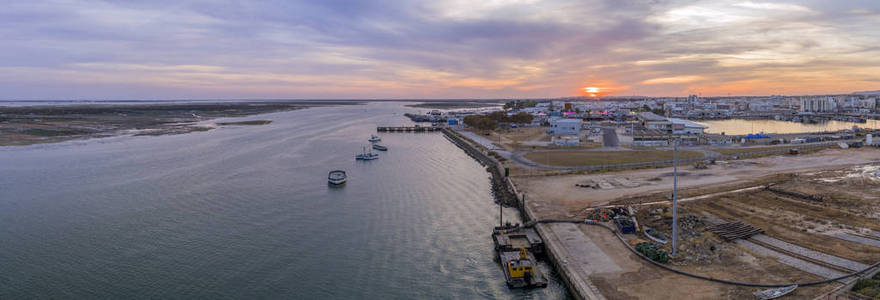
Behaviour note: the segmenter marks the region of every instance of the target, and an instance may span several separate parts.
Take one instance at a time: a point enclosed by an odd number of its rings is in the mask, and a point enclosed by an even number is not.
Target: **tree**
[[[494,120],[484,115],[470,115],[463,118],[463,123],[471,127],[481,130],[493,130],[497,125],[497,121]]]
[[[486,131],[495,129],[497,125],[496,121],[492,119],[487,117],[482,117],[484,118],[480,118],[477,124],[476,128],[482,130],[486,130]]]
[[[482,117],[481,115],[469,115],[464,117],[463,122],[465,124],[471,127],[477,127],[477,125]]]
[[[497,122],[508,122],[508,118],[506,112],[502,111],[496,111],[487,115],[487,117]]]
[[[509,117],[510,121],[516,123],[524,124],[525,123],[531,123],[534,117],[530,114],[522,112],[516,114]]]

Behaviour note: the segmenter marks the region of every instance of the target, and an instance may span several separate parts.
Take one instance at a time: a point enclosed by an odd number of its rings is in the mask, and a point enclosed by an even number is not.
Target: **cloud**
[[[791,11],[798,12],[813,12],[810,8],[800,5],[783,3],[767,2],[758,2],[747,1],[734,4],[734,6],[747,8],[767,10]]]
[[[654,78],[642,81],[641,83],[646,85],[665,84],[675,84],[686,83],[703,80],[705,79],[705,77],[696,75],[684,75],[680,76],[666,77],[658,78]]]
[[[6,1],[0,15],[0,72],[0,98],[135,98],[140,97],[195,98],[366,98],[536,97],[580,95],[582,87],[601,82],[616,94],[681,95],[697,89],[712,92],[777,93],[777,86],[827,92],[876,89],[876,66],[880,64],[880,34],[876,29],[875,11],[880,11],[880,3],[833,3],[816,0],[793,2],[748,1],[731,5],[729,1],[637,0],[495,0],[478,2],[455,0],[330,0],[221,2],[160,0],[143,2],[43,1]]]

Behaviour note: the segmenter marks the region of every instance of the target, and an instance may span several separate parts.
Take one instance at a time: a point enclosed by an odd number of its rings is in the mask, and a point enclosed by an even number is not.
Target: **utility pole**
[[[673,140],[674,145],[673,158],[674,171],[673,172],[673,181],[672,204],[673,215],[672,232],[672,251],[671,256],[676,256],[677,252],[678,229],[677,222],[678,218],[677,217],[677,154],[678,138]]]

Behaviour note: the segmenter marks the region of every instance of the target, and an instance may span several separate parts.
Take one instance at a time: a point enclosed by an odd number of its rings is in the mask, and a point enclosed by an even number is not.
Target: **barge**
[[[546,287],[548,282],[545,276],[542,274],[537,266],[537,262],[533,254],[528,252],[524,247],[517,251],[499,251],[499,258],[502,263],[507,284],[509,288],[542,288]]]
[[[542,255],[544,252],[544,246],[543,241],[534,228],[521,227],[519,224],[511,225],[509,223],[504,226],[495,227],[492,235],[496,250],[505,275],[506,282],[509,288],[543,288],[547,286],[548,281],[538,268],[535,255]]]

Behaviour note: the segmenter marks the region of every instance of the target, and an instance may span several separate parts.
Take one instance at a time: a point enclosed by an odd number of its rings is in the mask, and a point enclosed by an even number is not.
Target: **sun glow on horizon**
[[[583,90],[592,97],[596,97],[600,90],[600,88],[596,87],[587,87],[583,88]]]

